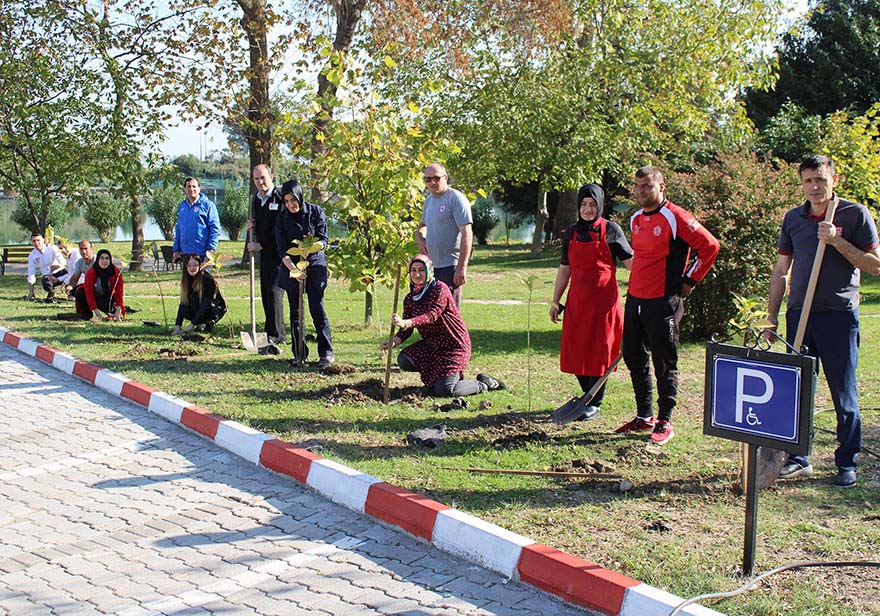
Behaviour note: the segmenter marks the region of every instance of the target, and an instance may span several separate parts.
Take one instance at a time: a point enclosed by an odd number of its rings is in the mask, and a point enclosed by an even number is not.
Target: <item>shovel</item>
[[[590,389],[590,390],[578,398],[573,398],[554,411],[551,416],[551,420],[555,423],[561,425],[575,420],[584,415],[589,404],[595,396],[598,391],[607,380],[622,359],[622,355],[618,355],[603,375]]]
[[[255,262],[254,253],[249,250],[250,280],[250,332],[244,331],[240,332],[242,345],[246,350],[263,354],[267,354],[265,349],[270,346],[266,332],[256,333],[255,292]],[[248,232],[248,243],[252,243],[252,228]],[[253,222],[253,208],[251,208],[251,219]]]

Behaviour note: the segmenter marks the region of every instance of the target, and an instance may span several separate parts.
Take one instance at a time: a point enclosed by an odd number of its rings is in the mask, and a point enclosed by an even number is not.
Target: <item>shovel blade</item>
[[[253,338],[250,332],[240,331],[242,345],[247,351],[259,352],[259,350],[269,345],[267,334],[264,332],[257,333],[255,338]]]
[[[580,397],[573,398],[555,410],[551,416],[551,420],[555,423],[561,425],[576,420],[585,414],[589,401],[586,394]]]

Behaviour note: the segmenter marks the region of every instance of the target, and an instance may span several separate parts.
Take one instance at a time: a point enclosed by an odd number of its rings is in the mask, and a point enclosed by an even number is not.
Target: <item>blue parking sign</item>
[[[707,346],[706,389],[704,416],[704,433],[739,441],[774,447],[794,453],[809,452],[815,382],[815,360],[808,356],[775,353],[742,347],[713,344]]]

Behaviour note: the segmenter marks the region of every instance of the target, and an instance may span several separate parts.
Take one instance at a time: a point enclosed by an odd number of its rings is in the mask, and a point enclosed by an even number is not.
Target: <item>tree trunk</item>
[[[250,168],[252,170],[259,164],[271,165],[274,136],[272,131],[273,121],[270,104],[269,83],[268,46],[266,24],[267,0],[237,0],[243,12],[241,23],[248,39],[249,51],[249,94],[246,119],[243,123],[242,130],[248,144]],[[245,243],[240,263],[246,263],[250,256]],[[251,176],[250,183],[250,195],[255,194],[256,190]]]
[[[128,267],[130,271],[138,272],[143,270],[144,246],[144,232],[141,208],[141,195],[136,192],[131,195],[131,202],[130,206],[132,222],[132,227],[131,260]]]
[[[344,72],[347,56],[352,44],[355,32],[367,0],[331,0],[336,18],[336,33],[333,43],[333,53],[318,77],[318,87],[317,92],[320,109],[312,120],[312,141],[310,147],[312,162],[310,174],[311,188],[311,201],[322,204],[326,201],[325,186],[319,167],[319,161],[326,155],[327,149],[324,144],[328,126],[333,117],[338,84],[327,78],[327,72],[337,61],[340,75]]]
[[[371,324],[373,320],[373,293],[369,290],[365,290],[365,304],[364,321],[365,325]]]
[[[560,193],[559,202],[554,223],[553,235],[553,239],[561,238],[562,234],[566,227],[577,221],[578,211],[577,197],[578,191],[574,188]]]
[[[530,253],[532,257],[536,257],[540,255],[543,245],[543,227],[548,217],[546,202],[547,200],[547,193],[543,189],[542,184],[539,180],[538,187],[538,195],[536,207],[535,226]]]
[[[237,0],[243,12],[242,27],[247,37],[249,48],[249,67],[248,74],[249,92],[246,121],[243,130],[248,144],[251,169],[260,164],[270,165],[273,146],[273,139],[269,89],[268,44],[266,26],[266,15],[267,11],[266,0]]]

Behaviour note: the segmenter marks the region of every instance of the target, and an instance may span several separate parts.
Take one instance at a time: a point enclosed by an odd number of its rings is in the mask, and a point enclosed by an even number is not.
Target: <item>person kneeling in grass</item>
[[[216,283],[210,273],[206,270],[207,264],[203,264],[201,256],[194,254],[184,255],[181,282],[180,301],[175,326],[171,334],[176,335],[193,331],[210,332],[227,310],[225,301],[220,293]],[[190,324],[183,327],[184,320],[189,320]]]
[[[471,355],[471,344],[469,333],[448,286],[434,278],[431,260],[425,255],[420,254],[414,257],[409,263],[410,291],[404,299],[403,317],[396,313],[392,317],[392,324],[401,329],[392,339],[392,346],[397,347],[417,329],[422,339],[408,346],[399,353],[397,361],[402,371],[419,372],[423,383],[437,396],[464,396],[505,388],[505,384],[497,379],[485,374],[478,374],[476,380],[463,380],[463,374]],[[382,350],[389,350],[388,340],[381,343]]]
[[[98,250],[93,266],[86,271],[84,285],[83,283],[86,307],[78,306],[78,311],[83,318],[90,319],[95,323],[108,320],[119,321],[125,317],[124,292],[124,285],[121,271],[112,262],[112,255],[107,249]]]

